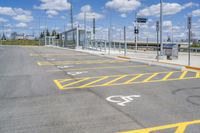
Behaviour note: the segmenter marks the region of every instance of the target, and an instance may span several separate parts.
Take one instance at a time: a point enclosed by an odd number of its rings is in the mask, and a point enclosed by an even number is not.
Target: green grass
[[[37,40],[5,40],[1,43],[4,45],[17,45],[30,46],[28,45],[33,46],[39,46],[39,41]]]

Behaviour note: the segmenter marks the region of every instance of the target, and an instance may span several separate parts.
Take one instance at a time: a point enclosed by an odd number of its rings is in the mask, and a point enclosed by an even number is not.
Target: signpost
[[[138,24],[145,24],[147,22],[147,18],[141,17],[137,17],[137,14],[135,15],[136,17],[134,30],[135,38],[135,50],[137,51],[138,50],[138,46],[137,42],[139,31]]]

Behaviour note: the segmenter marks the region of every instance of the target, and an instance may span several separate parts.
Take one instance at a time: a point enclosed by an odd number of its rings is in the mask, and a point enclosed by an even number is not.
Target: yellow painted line
[[[91,68],[83,68],[73,69],[69,69],[55,70],[49,70],[46,72],[60,72],[64,70],[67,71],[74,71],[89,70],[98,70],[105,69],[120,68],[137,68],[146,67],[150,67],[152,66],[144,65],[139,65],[135,66],[117,66],[103,67],[97,67],[93,68],[95,67]]]
[[[127,84],[123,83],[119,83],[104,85],[95,85],[83,87],[80,88],[80,86],[74,86],[65,88],[64,90],[67,89],[65,90],[69,89],[67,90],[72,89],[84,89],[88,88],[103,87],[115,86],[128,85],[135,84],[150,83],[164,82],[173,81],[187,80],[194,79],[198,79],[194,77],[187,77],[189,78],[179,79],[179,78],[164,80],[166,81],[162,80],[154,80],[146,82],[138,81],[140,82],[132,82]]]
[[[183,79],[186,75],[188,72],[189,71],[184,71],[179,78],[179,79]]]
[[[109,78],[109,76],[105,76],[105,77],[99,79],[89,83],[82,86],[79,87],[82,88],[83,88],[93,84],[99,82],[108,78]]]
[[[200,72],[196,72],[196,78],[200,78]]]
[[[85,88],[92,87],[96,87],[113,86],[126,85],[144,83],[151,83],[167,81],[173,81],[184,80],[195,79],[199,79],[200,77],[197,78],[194,74],[194,77],[185,77],[181,79],[179,78],[172,78],[164,80],[162,78],[158,80],[151,80],[153,77],[159,74],[163,73],[167,74],[168,77],[170,75],[168,74],[173,72],[155,72],[157,73],[147,73],[139,74],[121,75],[116,75],[106,76],[90,77],[86,77],[70,79],[57,79],[57,82],[61,83],[60,84],[59,86],[58,84],[58,88],[61,88],[60,85],[65,89]],[[107,78],[113,78],[112,80],[106,83],[98,85],[91,85]],[[113,83],[125,77],[132,77],[132,78],[127,81],[119,83]],[[140,81],[133,82],[137,79],[144,75],[150,75],[149,78],[148,78],[145,80],[141,79]],[[88,80],[89,79],[94,80],[80,86],[74,84]],[[183,73],[180,71],[173,71],[174,74],[175,73]],[[68,81],[70,81],[70,83],[69,84],[65,84],[63,83]],[[131,76],[135,76],[133,77]],[[59,83],[55,83],[57,84]],[[65,88],[66,87],[68,88]]]
[[[39,63],[41,67],[42,66],[47,66],[56,65],[60,65],[75,64],[94,64],[109,63],[117,63],[126,62],[128,61],[120,60],[116,60],[112,61],[108,60],[102,61],[95,60],[93,61],[64,61],[60,62],[62,61],[58,62],[39,62],[37,64]]]
[[[149,77],[142,82],[147,82],[151,80],[153,78],[159,74],[160,73],[155,73],[153,74]]]
[[[140,74],[131,79],[125,82],[124,83],[124,84],[128,84],[134,81],[144,75],[145,74]]]
[[[89,79],[91,78],[84,78],[84,79],[76,81],[77,82],[73,82],[65,85],[62,87],[64,88],[68,86],[74,85],[75,84],[80,83]]]
[[[58,82],[63,83],[71,80],[73,79],[63,79],[65,80],[61,80]]]
[[[77,79],[90,78],[99,78],[103,77],[108,76],[108,75],[104,75],[106,76],[99,76],[89,77],[75,78],[74,77],[75,81]],[[162,71],[158,72],[154,72],[156,73],[163,74],[171,72],[172,71],[166,71],[168,72]],[[137,73],[136,73],[134,74],[130,74],[127,76],[134,76],[140,74],[142,73]],[[122,75],[110,75],[109,76],[109,77],[113,77],[124,76]],[[154,74],[152,73],[143,73],[141,74],[145,75],[150,74]],[[182,71],[173,71],[174,73],[178,73]],[[60,80],[65,80],[63,79],[57,79]]]
[[[178,128],[177,128],[175,133],[185,133],[186,127],[187,129],[187,124],[185,123],[181,123],[183,124],[179,124]]]
[[[171,72],[167,74],[162,80],[166,80],[175,72]]]
[[[185,130],[189,125],[200,124],[200,120],[193,120],[195,121],[181,122],[183,123],[170,124],[162,126],[155,127],[142,129],[129,131],[119,132],[120,133],[148,133],[152,132],[159,131],[163,130],[176,128],[176,129],[175,133],[184,133]]]
[[[88,55],[86,54],[31,54],[29,55],[33,57],[46,56],[70,56],[83,55]]]
[[[109,85],[115,82],[128,76],[129,75],[124,75],[117,78],[115,78],[115,79],[108,82],[102,85],[104,86]]]
[[[54,80],[54,82],[56,85],[60,90],[64,90],[64,88],[58,80]]]
[[[36,63],[40,66],[41,66],[41,63],[39,62]]]

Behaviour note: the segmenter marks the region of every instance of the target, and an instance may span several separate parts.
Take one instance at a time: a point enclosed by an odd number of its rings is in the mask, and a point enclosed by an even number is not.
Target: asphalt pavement
[[[73,50],[45,47],[7,46],[0,46],[0,133],[119,133],[146,133],[150,132],[161,133],[200,133],[200,72],[184,71],[158,66],[148,65],[127,60],[117,59],[94,55],[82,52],[78,52]]]

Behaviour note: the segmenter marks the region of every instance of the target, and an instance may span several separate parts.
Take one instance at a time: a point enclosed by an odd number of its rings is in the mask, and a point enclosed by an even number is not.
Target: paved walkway
[[[138,51],[128,50],[126,57],[128,57],[132,59],[137,59],[153,61],[157,61],[156,57],[157,53],[156,51]],[[187,66],[188,66],[188,54],[186,53],[179,52],[179,57],[178,59],[170,60],[164,59],[158,61],[160,62],[170,63],[177,64]],[[108,50],[97,51],[93,50],[84,50],[84,51],[95,54],[103,54],[111,56],[124,56],[124,51],[120,50],[122,51],[111,49],[110,52],[110,54]],[[199,67],[200,69],[200,53],[191,53],[191,66],[194,67]],[[78,49],[79,51],[83,51],[82,49]]]

